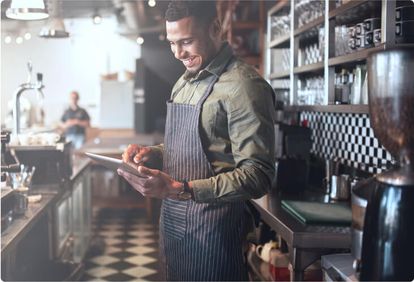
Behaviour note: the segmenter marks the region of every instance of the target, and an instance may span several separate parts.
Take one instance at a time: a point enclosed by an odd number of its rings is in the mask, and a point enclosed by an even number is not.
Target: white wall
[[[33,66],[33,73],[39,72],[43,73],[45,86],[44,90],[45,98],[44,103],[46,115],[45,120],[46,126],[52,126],[59,122],[62,112],[67,106],[70,91],[77,90],[81,96],[80,105],[88,110],[91,116],[91,124],[99,127],[100,75],[127,70],[133,72],[135,68],[135,59],[140,57],[141,50],[135,41],[117,35],[115,19],[105,18],[100,25],[94,25],[91,19],[80,19],[65,21],[66,28],[71,34],[70,38],[64,39],[45,39],[37,37],[40,27],[31,27],[32,38],[21,44],[11,43],[5,45],[4,38],[9,32],[4,28],[6,24],[2,20],[1,51],[1,122],[4,122],[8,103],[12,98],[16,88],[27,79],[26,62],[31,59]],[[30,93],[26,93],[22,96],[35,97]]]

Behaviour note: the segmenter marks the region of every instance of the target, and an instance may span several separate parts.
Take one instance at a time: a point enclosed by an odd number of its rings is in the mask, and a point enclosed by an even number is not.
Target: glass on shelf
[[[300,27],[307,24],[324,15],[325,5],[323,0],[301,0],[296,2],[295,7],[295,11],[298,15],[298,27]]]
[[[325,104],[324,80],[323,76],[313,76],[302,80],[298,80],[298,86],[297,105],[321,105]]]
[[[290,28],[290,16],[288,15],[284,15],[282,16],[272,16],[271,19],[271,40],[273,40],[279,37],[284,36],[289,34]]]
[[[290,69],[290,50],[287,48],[283,48],[281,49],[272,49],[271,52],[271,73],[275,73],[287,71]]]

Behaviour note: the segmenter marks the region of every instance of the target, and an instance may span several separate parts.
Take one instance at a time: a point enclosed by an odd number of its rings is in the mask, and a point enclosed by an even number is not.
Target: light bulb
[[[137,36],[136,42],[140,45],[142,45],[144,42],[144,38],[140,36],[138,38]]]
[[[156,5],[156,1],[154,0],[149,0],[148,3],[149,6],[151,7],[155,7]]]
[[[94,15],[93,18],[93,23],[96,24],[100,24],[102,21],[102,17],[99,15]]]
[[[12,42],[12,40],[11,36],[5,36],[4,41],[7,45],[8,44]]]
[[[31,38],[31,33],[27,32],[24,34],[24,38],[27,40],[30,40]]]
[[[16,43],[19,44],[21,44],[23,42],[23,38],[20,36],[19,35],[16,39]]]

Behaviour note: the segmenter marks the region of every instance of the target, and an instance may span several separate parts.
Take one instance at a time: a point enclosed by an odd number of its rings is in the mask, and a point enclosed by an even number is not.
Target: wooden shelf
[[[290,35],[288,34],[281,36],[271,41],[269,45],[269,48],[288,48],[290,45]]]
[[[259,22],[251,22],[237,21],[232,23],[232,28],[235,30],[244,30],[255,29],[259,29],[261,26]]]
[[[289,70],[285,70],[285,71],[278,72],[276,73],[272,73],[269,75],[269,79],[276,79],[289,78],[290,74],[290,71]]]
[[[368,2],[370,0],[352,0],[347,3],[342,5],[335,9],[329,12],[329,17],[330,19],[343,14],[349,10],[350,10],[359,6],[364,3]]]
[[[288,111],[289,112],[300,112],[304,111],[319,112],[343,113],[367,114],[369,114],[369,109],[368,105],[297,105],[295,106],[286,106],[284,110]]]
[[[324,65],[324,63],[322,62],[317,62],[319,63],[310,64],[298,67],[295,67],[293,72],[295,73],[293,74],[301,74],[309,72],[318,72],[323,71]]]
[[[351,63],[365,60],[371,52],[375,51],[384,50],[386,46],[382,45],[376,47],[365,49],[360,50],[353,53],[331,58],[327,61],[329,66],[334,66],[343,64],[347,64]]]
[[[271,16],[282,10],[283,8],[291,6],[290,5],[290,0],[281,0],[276,4],[268,11],[268,15]]]
[[[304,25],[299,28],[295,30],[294,31],[294,36],[297,36],[315,27],[324,23],[324,16],[322,16],[309,23]]]

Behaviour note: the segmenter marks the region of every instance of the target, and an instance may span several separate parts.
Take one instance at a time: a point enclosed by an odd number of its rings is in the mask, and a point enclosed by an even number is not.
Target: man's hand
[[[174,180],[167,174],[159,170],[153,169],[148,168],[143,166],[138,166],[138,172],[146,177],[145,178],[136,176],[120,169],[118,169],[118,174],[121,176],[131,184],[133,188],[139,192],[144,196],[148,197],[152,197],[162,199],[169,198],[174,199],[178,199],[178,194],[183,188],[183,183]]]
[[[122,160],[127,163],[132,162],[136,164],[143,163],[147,162],[151,157],[152,151],[150,147],[146,147],[135,144],[130,144],[125,150],[122,155]]]

